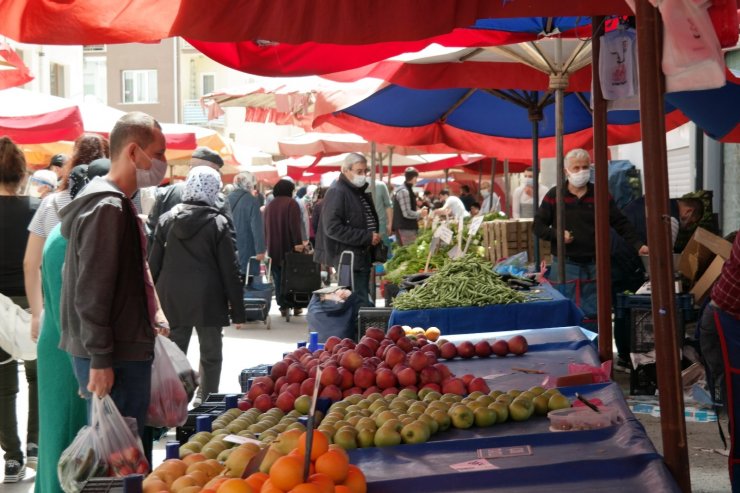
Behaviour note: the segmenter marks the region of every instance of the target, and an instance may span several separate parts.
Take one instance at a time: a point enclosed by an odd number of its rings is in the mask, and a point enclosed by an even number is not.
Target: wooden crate
[[[522,220],[501,220],[483,223],[483,244],[486,249],[488,259],[493,263],[521,252],[526,251],[530,260],[534,258],[534,248],[533,219],[524,219]],[[550,254],[550,243],[540,240],[540,254],[543,259]]]

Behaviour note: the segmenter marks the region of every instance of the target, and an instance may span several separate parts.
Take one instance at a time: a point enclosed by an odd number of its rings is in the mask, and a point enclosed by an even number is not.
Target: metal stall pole
[[[490,187],[489,191],[490,193],[488,198],[483,200],[489,200],[492,207],[493,204],[492,199],[494,191],[494,186],[495,170],[497,162],[497,158],[493,157],[495,158],[492,158],[491,168],[490,183]],[[489,209],[489,213],[492,212]]]
[[[376,146],[375,142],[371,142],[371,158],[370,181],[370,186],[369,188],[374,201],[376,196],[376,174],[377,170],[376,163]],[[369,286],[368,286],[370,295],[374,307],[376,302],[376,286],[375,265],[371,265],[370,274]]]
[[[610,247],[608,172],[607,137],[607,107],[601,91],[599,72],[599,61],[600,39],[604,31],[603,25],[604,17],[592,17],[592,25],[594,30],[592,35],[593,125],[594,156],[595,168],[595,217],[596,249],[597,291],[597,317],[599,340],[599,355],[602,362],[613,359],[611,305],[611,280]]]
[[[504,158],[503,169],[505,185],[505,212],[509,218],[511,216],[511,200],[509,168],[509,162],[508,158]]]
[[[558,278],[560,283],[566,283],[565,271],[564,214],[564,143],[563,139],[564,127],[564,90],[567,85],[567,74],[558,73],[550,75],[550,87],[555,93],[556,163],[557,170],[556,207],[556,240],[558,263]],[[558,71],[562,71],[562,40],[558,38],[555,45],[555,61]]]
[[[387,183],[389,191],[390,192],[392,192],[392,182],[391,184],[392,172],[393,160],[394,146],[389,146],[389,152],[388,156],[389,156],[388,166]]]
[[[479,173],[478,180],[477,195],[481,196],[481,207],[482,205],[483,199],[480,193],[482,181],[483,167],[483,163],[482,160],[479,164]]]
[[[656,365],[661,413],[661,427],[665,462],[683,492],[691,492],[691,487],[679,350],[675,329],[676,325],[669,202],[666,141],[664,113],[664,80],[661,71],[662,47],[662,23],[657,10],[646,0],[636,0],[638,67],[640,99],[641,126],[645,180],[646,216],[652,291],[651,295],[656,357]]]
[[[539,207],[541,198],[539,196],[539,128],[538,126],[543,117],[541,109],[535,106],[529,108],[529,117],[532,127],[532,159],[533,181],[533,206],[535,214]],[[541,257],[540,252],[540,240],[538,236],[533,233],[534,249],[534,255],[535,271],[539,270]]]

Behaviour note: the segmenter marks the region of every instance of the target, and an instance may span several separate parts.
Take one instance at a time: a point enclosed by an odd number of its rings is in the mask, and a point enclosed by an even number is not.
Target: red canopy
[[[8,88],[20,86],[30,81],[34,78],[19,56],[14,52],[10,46],[0,41],[0,90]]]
[[[13,117],[6,117],[0,116],[0,134],[8,136],[17,144],[32,144],[52,142],[63,140],[75,140],[83,131],[82,119],[79,110],[76,106],[36,115]]]
[[[311,41],[321,43],[356,44],[422,39],[451,32],[455,28],[470,27],[477,19],[501,17],[530,17],[533,13],[545,17],[556,17],[564,12],[576,16],[609,15],[630,15],[631,11],[623,0],[439,0],[424,2],[417,0],[376,0],[363,2],[340,0],[234,0],[207,5],[199,0],[171,0],[163,1],[141,0],[4,0],[0,5],[0,33],[21,42],[43,44],[97,44],[152,41],[174,36],[206,41],[269,40],[296,44]]]

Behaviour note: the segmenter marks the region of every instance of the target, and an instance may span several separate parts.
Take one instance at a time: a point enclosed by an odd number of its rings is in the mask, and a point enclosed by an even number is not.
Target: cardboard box
[[[695,303],[701,304],[709,292],[713,284],[720,274],[724,262],[731,254],[732,244],[720,237],[698,227],[681,254],[678,269],[681,274],[689,280],[691,288],[689,292],[694,295]]]

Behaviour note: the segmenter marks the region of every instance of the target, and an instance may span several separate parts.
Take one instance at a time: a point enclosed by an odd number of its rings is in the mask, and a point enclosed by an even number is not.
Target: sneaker
[[[20,462],[16,460],[8,460],[5,465],[5,474],[3,483],[7,484],[12,483],[16,483],[25,477],[25,465]]]
[[[26,458],[26,466],[31,469],[36,470],[37,465],[38,461],[38,446],[34,443],[28,443],[27,447]]]

